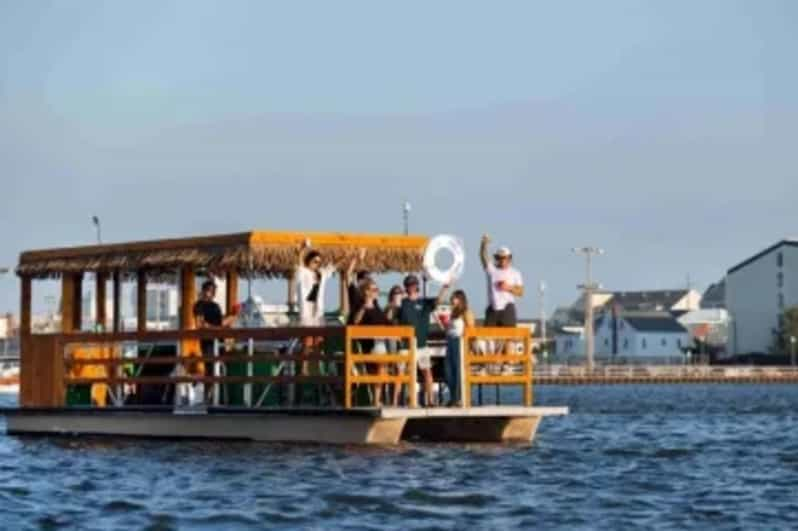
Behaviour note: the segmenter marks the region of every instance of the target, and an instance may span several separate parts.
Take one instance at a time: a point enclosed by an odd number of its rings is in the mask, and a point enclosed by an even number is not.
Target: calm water
[[[536,398],[539,404],[572,406],[572,416],[545,421],[532,447],[416,445],[377,449],[270,445],[242,443],[201,443],[12,438],[0,434],[0,512],[4,528],[256,529],[260,528],[439,529],[561,528],[581,529],[788,529],[798,527],[798,386],[622,386],[614,387],[539,387]],[[3,406],[14,402],[5,396]]]

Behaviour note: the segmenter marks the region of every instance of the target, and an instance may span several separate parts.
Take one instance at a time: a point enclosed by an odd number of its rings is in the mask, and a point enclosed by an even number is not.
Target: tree
[[[773,330],[774,339],[770,350],[772,354],[790,354],[790,337],[798,338],[798,306],[793,306],[785,310],[782,315],[780,320],[779,327]]]

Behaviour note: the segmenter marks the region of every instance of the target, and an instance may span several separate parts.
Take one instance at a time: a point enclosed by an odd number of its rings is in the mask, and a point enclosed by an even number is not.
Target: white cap
[[[498,248],[494,256],[501,257],[511,257],[512,255],[511,249],[505,246],[501,246],[503,247]]]

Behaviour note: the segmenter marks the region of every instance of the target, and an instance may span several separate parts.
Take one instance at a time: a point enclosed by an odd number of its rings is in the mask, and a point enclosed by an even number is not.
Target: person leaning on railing
[[[449,407],[460,407],[462,403],[461,377],[462,369],[461,359],[462,340],[466,328],[472,328],[476,325],[473,313],[469,308],[468,300],[466,294],[463,290],[456,290],[450,298],[451,314],[446,323],[446,330],[447,346],[445,362],[445,371],[447,384],[450,394]]]
[[[407,296],[402,302],[399,312],[399,322],[403,325],[411,326],[415,329],[416,343],[416,353],[417,365],[423,376],[424,384],[424,406],[429,407],[434,406],[433,380],[431,352],[427,345],[431,315],[443,301],[449,288],[448,284],[444,284],[437,298],[421,298],[419,278],[414,275],[408,275],[403,282]]]
[[[376,283],[372,280],[363,285],[360,293],[362,304],[354,311],[351,324],[367,326],[384,326],[392,324],[380,307],[377,300],[379,296],[379,289]],[[383,339],[362,339],[358,341],[362,353],[387,354],[387,347]],[[374,407],[382,407],[382,385],[374,385]],[[382,376],[387,375],[387,368],[383,365],[379,365],[378,368],[373,368],[368,372]]]
[[[200,297],[193,307],[193,312],[195,319],[197,329],[218,329],[231,327],[235,322],[238,316],[239,307],[237,306],[231,309],[231,313],[225,317],[219,304],[215,302],[217,287],[213,280],[207,280],[202,285]],[[210,339],[203,339],[200,343],[200,351],[204,357],[209,357],[214,355],[214,340]],[[213,374],[206,367],[204,370],[205,375]]]

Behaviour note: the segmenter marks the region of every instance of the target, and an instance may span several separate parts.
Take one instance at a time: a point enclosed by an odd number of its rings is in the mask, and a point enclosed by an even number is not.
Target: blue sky
[[[583,264],[569,252],[574,245],[599,244],[608,251],[596,264],[596,276],[612,290],[684,287],[688,273],[699,288],[719,278],[727,268],[780,238],[798,234],[796,217],[798,110],[798,5],[791,1],[425,2],[228,2],[190,1],[90,2],[0,0],[0,265],[14,265],[20,250],[92,242],[91,214],[102,217],[106,239],[116,241],[264,228],[363,231],[400,231],[402,200],[413,202],[412,230],[429,234],[449,232],[461,235],[475,258],[479,236],[486,231],[513,247],[529,284],[546,279],[552,305],[574,300]],[[16,279],[0,276],[0,311],[17,307]],[[482,279],[473,258],[462,284],[482,304]],[[535,298],[528,295],[521,308],[527,314],[538,311]]]

